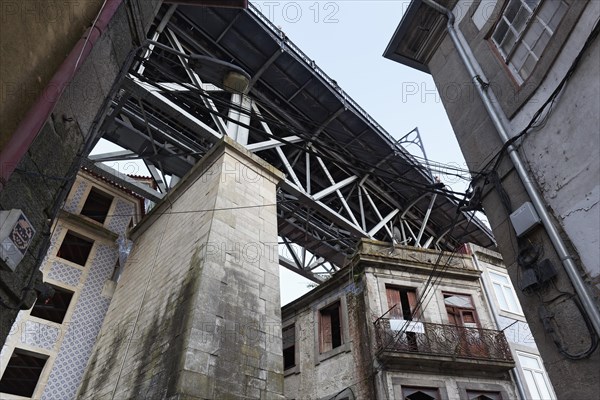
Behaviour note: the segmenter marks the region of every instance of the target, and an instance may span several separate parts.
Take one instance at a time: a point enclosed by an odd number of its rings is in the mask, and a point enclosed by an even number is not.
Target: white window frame
[[[548,397],[535,397],[535,393],[540,393],[538,386],[544,385],[550,396],[549,400],[554,400],[556,399],[553,388],[551,384],[541,358],[534,354],[517,351],[520,366],[525,379],[525,383],[529,391],[530,399],[533,400],[548,400]],[[535,360],[538,365],[538,368],[525,367],[522,361],[522,357],[529,358]],[[530,375],[536,388],[531,388],[532,384],[532,383],[528,377]],[[531,390],[535,389],[535,392]]]
[[[520,85],[532,74],[534,69],[542,55],[546,49],[560,22],[568,11],[569,5],[563,0],[509,0],[490,38],[496,47],[517,81]],[[529,45],[524,39],[532,26],[537,23],[542,30],[533,44]],[[541,16],[540,11],[543,5],[552,3],[557,5],[555,10],[550,16],[549,21],[545,21]],[[511,48],[507,52],[503,47],[503,43],[510,31],[515,39]],[[519,8],[513,20],[510,22],[506,15],[507,11],[512,8],[517,3]],[[527,15],[521,27],[512,25],[517,20],[522,9]],[[514,63],[513,56],[519,51],[524,51],[523,62],[519,65]],[[539,40],[544,34],[548,35],[548,42],[538,49],[535,48]],[[500,40],[496,37],[500,25],[505,25],[507,28],[505,33]],[[550,23],[560,9],[562,13],[554,27],[550,27]],[[528,71],[525,65],[529,58],[533,59],[534,64]]]
[[[488,269],[488,275],[495,298],[500,310],[524,316],[520,303],[508,274],[491,269]],[[507,296],[511,296],[517,309],[513,309]],[[494,275],[505,278],[506,282],[499,281]],[[507,307],[503,307],[500,297],[502,297]],[[500,285],[500,288],[496,287]]]

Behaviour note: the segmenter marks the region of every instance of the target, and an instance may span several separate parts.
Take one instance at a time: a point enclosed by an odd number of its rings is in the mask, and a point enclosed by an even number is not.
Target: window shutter
[[[417,303],[417,299],[416,292],[413,290],[408,290],[407,293],[411,315],[413,320],[418,320],[420,316],[420,311],[419,313],[416,309]]]
[[[449,322],[449,324],[454,325],[461,325],[459,316],[457,314],[457,310],[453,307],[447,305],[446,308],[448,316]]]
[[[320,345],[320,352],[323,353],[332,350],[332,326],[331,315],[328,313],[320,313],[320,334],[321,338]]]
[[[386,292],[388,305],[388,309],[396,305],[389,313],[390,318],[398,318],[402,319],[402,308],[399,289],[391,287],[386,287]]]

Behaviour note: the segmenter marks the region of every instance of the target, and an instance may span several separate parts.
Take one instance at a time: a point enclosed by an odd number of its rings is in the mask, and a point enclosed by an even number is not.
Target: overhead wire
[[[412,312],[416,314],[420,313],[427,306],[431,300],[430,292],[434,290],[439,284],[439,279],[448,267],[452,259],[455,255],[458,249],[456,248],[446,257],[448,258],[440,270],[439,267],[444,256],[444,252],[439,252],[437,258],[428,275],[424,288],[421,289],[419,298],[416,303]],[[402,328],[395,334],[397,341],[405,331],[409,324],[404,324]],[[457,226],[459,211],[458,209],[451,226],[451,231]],[[474,212],[468,222],[470,225],[470,223],[474,217]],[[463,234],[459,242],[464,238],[465,234]],[[427,298],[427,303],[424,302]]]

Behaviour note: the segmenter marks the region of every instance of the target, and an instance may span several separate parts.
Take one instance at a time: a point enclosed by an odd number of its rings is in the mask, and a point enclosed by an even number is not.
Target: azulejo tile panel
[[[89,184],[81,179],[73,196],[69,202],[64,206],[64,210],[73,213],[77,213],[78,207]]]
[[[56,344],[60,334],[60,330],[56,327],[29,320],[25,320],[21,325],[21,342],[27,344],[47,350],[52,350]]]
[[[50,278],[69,285],[74,286],[78,286],[83,271],[79,269],[72,267],[57,261],[54,261],[48,274],[48,278]]]
[[[108,229],[118,234],[123,234],[127,228],[130,221],[133,216],[134,210],[134,206],[132,203],[118,199],[112,216],[108,225]]]
[[[67,329],[42,397],[43,400],[69,399],[74,398],[82,378],[98,334],[109,305],[110,300],[105,298],[101,294],[104,283],[110,278],[116,261],[117,253],[116,246],[100,245],[94,259],[91,264],[89,274],[83,286],[82,291]]]
[[[55,253],[55,250],[57,245],[57,241],[63,229],[63,226],[58,222],[53,232],[50,240],[50,244],[48,248],[47,252],[40,266],[40,269],[43,269],[47,264],[50,255]]]

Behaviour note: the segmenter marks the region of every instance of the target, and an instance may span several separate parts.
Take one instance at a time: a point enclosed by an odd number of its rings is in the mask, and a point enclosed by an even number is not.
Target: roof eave
[[[446,17],[429,7],[420,0],[412,0],[402,18],[383,54],[383,57],[421,71],[426,73],[430,73],[428,65],[429,59],[435,51],[446,33],[445,26]],[[443,6],[451,8],[457,3],[457,0],[438,0]],[[412,49],[418,49],[417,54],[413,54],[407,50],[408,45]]]

